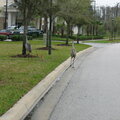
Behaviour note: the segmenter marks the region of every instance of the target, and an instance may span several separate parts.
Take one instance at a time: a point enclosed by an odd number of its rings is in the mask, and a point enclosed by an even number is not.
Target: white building
[[[20,19],[21,19],[19,15],[19,10],[18,10],[16,5],[14,3],[8,6],[8,19],[7,24],[8,22],[8,27],[11,26],[18,24],[18,21],[21,22]],[[4,12],[5,12],[5,11],[4,10]]]
[[[7,11],[8,13],[7,24],[8,28],[10,26],[17,25],[21,25],[22,23],[22,16],[17,8],[16,3],[15,5],[14,0],[8,0],[8,7]],[[5,14],[6,8],[5,10],[6,0],[0,0],[0,29],[3,29],[4,28],[5,18]],[[38,17],[36,20],[35,18],[35,23],[34,23],[37,28],[39,29],[40,27],[40,20]]]
[[[3,29],[4,28],[5,18],[5,12],[4,11],[6,3],[6,0],[0,0],[0,29]],[[8,0],[8,6],[14,2],[14,0]]]

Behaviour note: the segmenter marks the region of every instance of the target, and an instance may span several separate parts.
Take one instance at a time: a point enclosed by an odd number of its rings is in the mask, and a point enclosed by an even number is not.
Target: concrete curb
[[[69,57],[66,61],[61,64],[53,71],[49,74],[37,85],[23,97],[9,110],[3,115],[0,118],[0,120],[23,120],[31,111],[40,100],[49,90],[54,84],[56,81],[56,80],[60,74],[61,74],[70,67],[70,59]],[[78,54],[77,52],[77,57],[79,57],[79,55],[83,53],[88,51],[94,47],[90,47],[90,48],[84,50],[79,52]]]

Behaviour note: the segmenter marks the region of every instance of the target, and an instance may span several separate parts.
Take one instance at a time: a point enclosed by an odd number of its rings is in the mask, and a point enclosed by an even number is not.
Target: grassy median
[[[35,58],[14,58],[10,56],[14,56],[18,54],[21,54],[22,42],[0,42],[0,115],[1,115],[7,111],[10,108],[24,95],[39,82],[49,73],[53,70],[61,63],[67,59],[70,55],[70,52],[71,46],[57,46],[58,43],[53,43],[53,48],[56,49],[52,51],[52,55],[48,55],[48,52],[45,50],[37,50],[37,48],[45,47],[44,46],[44,42],[37,40],[32,40],[34,41],[30,41],[33,50],[32,55],[39,56]],[[79,44],[79,45],[75,44],[77,51],[80,51],[89,47],[91,47],[87,45],[83,45]]]

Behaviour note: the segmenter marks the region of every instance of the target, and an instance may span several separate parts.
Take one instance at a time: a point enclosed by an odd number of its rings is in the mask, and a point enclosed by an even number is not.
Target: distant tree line
[[[96,9],[96,15],[98,20],[100,21],[101,27],[99,27],[99,33],[101,34],[105,34],[103,35],[109,36],[110,39],[116,39],[114,38],[119,37],[120,31],[120,9],[119,5],[120,5],[119,3],[117,4],[116,5],[112,7],[108,6],[107,7],[103,6],[98,9]]]

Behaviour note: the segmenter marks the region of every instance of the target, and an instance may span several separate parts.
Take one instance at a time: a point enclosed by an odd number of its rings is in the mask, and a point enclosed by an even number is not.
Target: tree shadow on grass
[[[37,50],[49,50],[49,48],[47,47],[40,47],[42,48],[37,48]],[[55,48],[51,48],[51,50],[57,50]]]
[[[57,44],[57,46],[72,46],[69,44]]]
[[[12,56],[10,57],[14,58],[38,58],[40,56],[35,55],[37,56],[29,54],[27,54],[25,55],[20,54]]]

